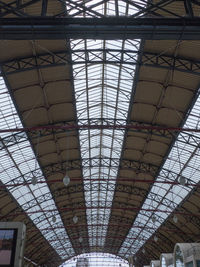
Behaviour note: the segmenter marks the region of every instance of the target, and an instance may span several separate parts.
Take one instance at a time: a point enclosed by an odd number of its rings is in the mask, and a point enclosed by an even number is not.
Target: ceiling
[[[193,129],[199,129],[200,100],[199,95],[200,74],[199,67],[200,57],[199,53],[200,45],[199,41],[182,41],[181,36],[175,40],[141,40],[137,39],[109,40],[80,39],[52,40],[0,40],[0,60],[1,66],[0,95],[1,184],[0,221],[23,221],[27,226],[26,258],[39,265],[58,266],[68,259],[81,253],[98,252],[110,253],[125,258],[133,257],[136,265],[141,266],[159,258],[160,253],[173,251],[175,243],[182,242],[199,241],[200,212],[199,207],[199,149],[200,133]],[[198,1],[155,1],[103,0],[84,1],[62,0],[26,0],[22,1],[0,1],[1,17],[5,18],[36,17],[92,17],[123,16],[159,18],[163,17],[178,18],[188,16],[199,16],[200,10]],[[63,183],[63,179],[66,175],[70,177],[70,182],[66,187]],[[74,222],[77,216],[78,222]]]

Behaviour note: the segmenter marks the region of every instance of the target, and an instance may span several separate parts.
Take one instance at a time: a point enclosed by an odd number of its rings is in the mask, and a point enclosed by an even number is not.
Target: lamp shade
[[[34,175],[34,177],[32,177],[31,181],[32,185],[36,185],[37,183],[37,179]]]
[[[66,174],[63,179],[63,182],[65,186],[68,186],[70,182],[70,177]]]

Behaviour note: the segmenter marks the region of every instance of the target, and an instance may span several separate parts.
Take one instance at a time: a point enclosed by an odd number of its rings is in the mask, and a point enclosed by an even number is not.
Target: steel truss
[[[71,170],[80,169],[81,164],[80,159],[76,159],[74,160],[70,160],[66,162],[55,163],[53,164],[48,165],[43,168],[43,171],[46,177],[47,177],[54,174],[55,173],[65,173],[66,169]],[[130,160],[122,160],[121,163],[120,167],[123,169],[128,169],[142,173],[148,173],[152,175],[153,178],[158,168],[158,166],[151,164],[138,161]],[[97,167],[98,169],[99,164],[98,160],[100,159],[102,162],[102,166],[104,167],[108,167],[110,166],[114,168],[117,167],[116,163],[117,159],[113,158],[87,158],[83,160],[82,161],[84,170],[86,168]],[[13,184],[13,188],[17,185],[24,184],[25,186],[24,180],[31,180],[31,177],[34,176],[38,178],[38,181],[40,181],[40,178],[43,177],[42,173],[40,169],[36,169],[34,172],[30,172],[26,173],[23,177],[21,176],[15,178],[14,180],[10,181],[9,185],[10,187],[12,182]],[[168,181],[170,176],[171,177],[177,177],[177,173],[173,172],[173,170],[167,170],[163,169],[162,172],[162,177],[166,179],[166,181]],[[77,190],[73,189],[76,187],[69,187],[71,191],[72,190]],[[134,179],[133,177],[133,181],[134,183]],[[144,180],[141,181],[144,182]],[[95,178],[94,181],[95,183]],[[90,181],[89,179],[88,182]],[[126,189],[129,190],[131,189]]]
[[[135,55],[133,51],[120,51],[115,50],[109,51],[86,50],[82,51],[75,51],[77,58],[75,62],[69,61],[69,55],[65,52],[58,52],[58,55],[41,55],[36,58],[30,58],[20,59],[10,62],[4,62],[2,65],[6,75],[8,75],[22,71],[31,70],[37,68],[44,68],[52,66],[60,66],[68,64],[98,64],[102,63],[107,64],[126,64],[146,66],[163,68],[181,71],[199,75],[199,62],[189,60],[182,58],[174,58],[169,56],[144,53],[140,60],[134,60]],[[155,25],[153,23],[154,20],[151,20],[151,24],[133,24],[131,31],[139,28],[141,31],[146,25],[150,28],[143,34],[151,39],[157,39],[158,33],[163,33],[163,38],[168,38],[172,33],[174,39],[178,39],[191,38],[195,33],[189,30],[195,26],[190,22],[195,22],[195,19],[191,20],[185,19],[183,23],[170,25],[170,31],[165,32],[162,27],[157,24],[158,18],[155,18]],[[164,0],[154,4],[150,3],[147,8],[143,6],[136,6],[139,10],[135,17],[152,15],[155,16],[160,16],[159,11],[167,11],[166,7],[173,2]],[[6,4],[0,1],[1,12],[0,17],[6,16],[10,14],[20,17],[26,15],[22,9],[25,7],[19,0]],[[84,5],[71,0],[65,1],[59,0],[56,2],[61,2],[72,9],[77,9],[76,15],[84,13],[103,18],[103,15]],[[157,166],[153,166],[142,165],[143,163],[137,162],[131,164],[123,161],[120,167],[125,168],[132,168],[136,170],[148,171],[154,174],[157,170]],[[16,142],[23,142],[27,138],[23,132],[19,132],[8,137],[2,140],[2,148],[13,144]],[[41,16],[48,16],[48,6],[51,1],[45,0],[34,0],[26,2],[26,6],[41,2]],[[147,134],[150,131],[171,140],[172,135],[169,130],[148,129],[150,130],[139,129]],[[26,34],[29,34],[32,38],[39,34],[40,38],[43,38],[45,33],[42,33],[42,37],[35,26],[26,25],[28,26]],[[139,34],[135,32],[130,32],[126,25],[119,26],[125,29],[125,32],[120,31],[121,38],[127,38],[128,34],[133,37]],[[185,11],[188,16],[193,17],[194,13],[190,1],[184,1],[185,7]],[[41,137],[55,132],[64,132],[66,129],[47,129],[40,131]],[[48,166],[45,170],[47,175],[51,172],[48,168],[57,171],[63,172],[65,163],[63,163],[59,166]],[[108,166],[116,163],[115,159],[103,159],[102,165]],[[72,169],[82,166],[79,159],[67,167]],[[131,188],[133,194],[143,194],[147,191],[138,188],[138,190]],[[83,163],[86,163],[86,168],[93,166],[96,162],[89,159]],[[118,184],[116,190],[124,192],[130,192],[130,187],[118,188]],[[31,138],[38,137],[38,131],[28,133]],[[194,138],[196,142],[196,138],[191,135],[187,134],[187,137],[183,136],[188,142]],[[91,35],[97,39],[101,37],[99,37],[98,29]],[[66,25],[70,28],[79,30],[77,25]],[[0,38],[5,38],[7,32],[0,32]],[[62,16],[67,14],[67,10],[60,13],[55,16]],[[123,52],[127,59],[125,60],[118,56]],[[88,56],[88,60],[84,60],[82,56],[85,52]],[[14,37],[15,32],[8,32],[8,35]],[[185,21],[190,23],[184,29]],[[64,27],[63,37],[67,29],[62,25],[58,25]],[[106,34],[106,38],[108,38],[104,28],[101,34]],[[198,31],[195,38],[200,39]],[[69,187],[75,193],[75,187]],[[124,203],[115,203],[120,205],[124,207]],[[113,37],[119,33],[111,33]],[[42,217],[37,219],[42,222]],[[102,28],[102,24],[96,27]],[[157,197],[152,195],[153,200]],[[100,54],[104,55],[102,60]],[[63,38],[60,35],[56,38]],[[38,175],[42,174],[38,170]],[[0,28],[4,31],[4,27]],[[48,216],[53,215],[48,213]],[[163,238],[164,242],[167,240]],[[107,2],[106,0],[101,2]],[[82,34],[82,29],[80,29]],[[99,52],[99,57],[97,56]],[[160,201],[161,199],[156,200]]]
[[[105,49],[91,49],[75,50],[77,49],[69,51],[59,51],[51,53],[48,53],[30,57],[22,58],[18,58],[9,61],[1,62],[1,66],[3,69],[6,75],[14,74],[23,71],[29,71],[38,68],[43,68],[60,66],[80,64],[112,64],[135,65],[144,66],[168,69],[191,73],[196,75],[200,75],[200,61],[185,58],[153,53],[143,52],[137,50],[133,50]],[[71,61],[70,55],[75,59]],[[136,57],[140,55],[143,57]]]
[[[196,225],[200,224],[200,219],[198,214],[192,214],[188,209],[181,207],[183,208],[179,208],[173,213],[177,214],[181,214],[188,222],[191,222]],[[126,202],[115,202],[115,205],[113,206],[113,210],[126,210],[130,212],[135,212],[139,209],[135,205],[129,204],[128,206]],[[76,202],[73,206],[71,204],[63,206],[59,211],[73,211],[77,212],[85,209],[84,203],[80,202]],[[76,190],[70,190],[64,189],[53,192],[56,199],[70,193],[80,193],[83,189],[83,185],[78,185],[80,186],[76,186]],[[45,210],[45,215],[40,215],[32,222],[38,223],[44,220],[46,216],[51,217],[57,212],[51,209],[49,210]],[[28,213],[28,210],[38,204],[37,203],[36,200],[31,200],[23,205],[22,209]],[[132,193],[138,196],[138,195],[143,196],[146,192],[145,190],[140,188],[136,188],[132,186]],[[117,185],[118,192],[126,193],[130,186],[121,185]],[[49,193],[42,196],[40,196],[38,200],[42,203],[52,198]],[[6,216],[7,218],[11,216],[11,217],[15,217],[23,213],[17,209],[12,211],[12,214]],[[160,203],[162,197],[158,197],[156,194],[152,194],[152,200],[156,201],[156,202]],[[143,209],[143,215],[148,217],[151,216],[151,212],[156,210],[147,210]],[[173,210],[174,209],[172,201],[166,200],[164,204],[167,207],[171,206]],[[95,207],[97,207],[102,204],[96,201]],[[163,221],[160,216],[159,220]],[[169,211],[163,211],[161,212],[171,212]],[[129,221],[128,224],[132,224]],[[40,212],[40,211],[34,213]],[[57,226],[58,228],[58,223]]]
[[[66,131],[65,127],[69,126],[69,130],[73,131],[73,127],[74,129],[77,122],[73,121],[60,122],[57,126],[52,124],[52,128],[48,126],[38,130],[34,130],[28,131],[29,139],[25,132],[17,132],[5,137],[0,139],[0,148],[2,149],[14,145],[18,143],[24,142],[29,140],[30,137],[32,140],[48,136],[54,134],[65,133]],[[173,137],[173,133],[167,129],[151,128],[151,124],[144,123],[139,123],[135,121],[130,121],[130,127],[132,124],[133,128],[129,130],[136,133],[140,132],[146,134],[150,132],[154,135],[164,138],[169,142]],[[117,125],[119,126],[118,130],[121,131],[120,127],[126,126],[126,121],[117,119],[106,119],[102,118],[94,119],[89,120],[91,127],[101,127],[101,126],[106,128],[107,126],[111,128]],[[184,142],[189,142],[195,145],[200,141],[198,137],[188,133],[184,133]],[[84,120],[79,120],[77,124],[81,125],[83,131],[88,127]],[[136,129],[133,129],[135,125]]]
[[[17,17],[30,17],[32,16],[23,9],[26,8],[30,8],[37,4],[38,8],[38,15],[43,17],[52,15],[48,12],[52,7],[52,2],[55,2],[56,6],[59,4],[63,6],[63,10],[53,14],[56,17],[66,17],[69,13],[73,14],[70,16],[78,16],[84,13],[86,16],[93,17],[105,18],[105,15],[98,11],[102,5],[106,5],[109,0],[99,0],[92,4],[88,4],[87,1],[83,3],[72,0],[57,0],[51,1],[45,0],[30,0],[25,3],[19,0],[12,1],[8,3],[1,0],[0,5],[1,10],[0,17],[4,17],[10,15]],[[198,1],[194,0],[172,0],[161,0],[156,2],[156,3],[144,1],[138,2],[123,0],[120,2],[128,3],[131,9],[136,11],[132,16],[133,18],[142,17],[162,17],[161,12],[167,16],[178,17],[179,19],[180,15],[175,11],[169,10],[168,6],[173,2],[181,3],[183,7],[185,13],[181,14],[183,16],[193,17],[195,14],[195,7],[200,5]],[[119,16],[119,8],[117,2],[113,6],[114,11],[114,15]]]
[[[146,192],[147,191],[141,188],[134,188],[132,185],[132,190],[127,190],[129,186],[119,185],[117,185],[117,192],[125,193],[130,192],[134,195],[143,197]],[[73,186],[72,189],[74,190],[60,190],[52,193],[55,193],[55,198],[58,199],[58,198],[66,195],[67,193],[74,194],[78,193],[83,192],[83,187],[84,186],[81,185],[77,186]],[[116,202],[113,208],[114,209],[122,209],[131,211],[135,212],[139,209],[134,205],[130,204],[126,204],[125,199],[124,202],[120,201],[121,202]],[[83,203],[80,202],[76,202],[72,205],[67,205],[63,206],[62,210],[70,210],[83,209],[84,207]],[[22,206],[23,210],[29,213],[30,206],[31,207],[33,207],[37,205],[37,204],[36,200],[32,200],[27,202]],[[47,193],[38,197],[38,200],[42,203],[50,199],[50,195],[51,194]],[[156,194],[152,194],[152,200],[156,201],[158,203],[163,198],[157,196]],[[169,200],[165,200],[164,205],[168,208],[170,204],[170,206],[173,210],[173,202]],[[146,210],[144,208],[144,214],[149,216],[149,212],[154,211],[158,211],[154,209]],[[46,210],[46,211],[48,215],[46,216],[53,216],[54,212],[54,210]],[[184,211],[180,212],[180,213],[186,216],[191,215],[189,214],[188,214]],[[20,213],[18,212],[13,212],[13,215],[15,216]],[[93,201],[94,202],[95,206],[99,206],[97,202]],[[101,205],[101,201],[100,200],[99,205]],[[170,213],[169,209],[167,212]],[[98,191],[97,188],[96,191]],[[165,212],[167,211],[162,211]],[[41,215],[44,216],[46,215]]]
[[[83,124],[79,125],[75,124],[67,125],[57,125],[51,124],[42,126],[38,126],[21,128],[9,128],[0,129],[0,133],[6,133],[11,132],[9,133],[16,132],[39,132],[45,130],[49,131],[61,129],[67,131],[77,130],[94,129],[112,129],[123,130],[128,129],[140,131],[141,130],[146,130],[147,134],[149,129],[151,131],[149,132],[156,131],[157,131],[161,133],[170,132],[176,132],[174,133],[185,132],[196,133],[200,132],[200,128],[189,128],[173,127],[169,127],[155,126],[147,123],[147,124],[142,123],[138,122],[133,123],[135,124],[123,124],[121,123],[116,125],[112,124],[94,124],[96,125],[88,124]],[[119,120],[122,122],[124,122],[124,120]],[[119,121],[118,118],[116,121]],[[93,118],[92,121],[94,120]]]

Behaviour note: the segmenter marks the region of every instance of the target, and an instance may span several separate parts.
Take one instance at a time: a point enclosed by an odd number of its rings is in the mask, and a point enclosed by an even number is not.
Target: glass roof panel
[[[87,266],[93,267],[128,267],[129,265],[127,261],[121,258],[114,255],[109,254],[105,253],[92,253],[86,254],[87,253],[74,257],[63,264],[59,267],[69,267],[82,266],[86,266],[86,265],[83,264],[88,264]]]
[[[118,65],[104,64],[102,60],[106,55],[108,60],[120,60],[121,56],[121,51],[126,47],[130,48],[128,43],[134,43],[134,41],[128,41],[116,40],[112,41],[76,40],[71,40],[72,54],[72,62],[86,61],[84,65],[73,64],[74,83],[77,114],[80,126],[84,117],[85,119],[85,124],[89,124],[92,119],[99,119],[99,125],[102,125],[103,120],[114,120],[119,119],[126,120],[128,114],[129,102],[131,97],[133,77],[135,67],[131,65],[127,67],[122,64]],[[109,182],[110,178],[117,179],[117,169],[104,164],[106,158],[106,164],[110,162],[110,159],[115,158],[115,164],[118,168],[121,154],[123,140],[125,131],[119,131],[111,129],[102,129],[95,130],[89,129],[79,130],[81,153],[82,158],[91,158],[91,168],[83,173],[86,204],[86,211],[88,224],[94,224],[89,239],[90,246],[104,245],[110,213],[110,208],[112,204],[115,186],[115,181]],[[91,183],[88,190],[88,181],[85,181],[86,178],[94,179],[105,179],[104,183],[100,180]],[[98,61],[98,63],[92,65],[87,63],[88,53],[91,60]],[[120,52],[113,53],[111,58],[109,54],[109,49],[113,50],[117,48]],[[79,54],[75,52],[79,49],[84,50],[86,54]],[[121,84],[121,80],[127,79],[131,81]],[[92,50],[99,48],[98,52],[89,51],[90,47]],[[80,91],[84,87],[86,92],[79,94]],[[99,226],[99,222],[103,223],[105,227]],[[138,39],[136,41],[135,46],[139,45]],[[94,185],[97,189],[94,193]],[[82,142],[86,137],[87,141]],[[80,72],[80,68],[85,70]],[[77,82],[81,78],[81,83]],[[111,84],[109,79],[113,79]],[[82,104],[84,102],[84,112]],[[106,8],[104,12],[108,12]],[[107,187],[110,189],[108,193]],[[96,165],[97,161],[98,158],[98,165]],[[92,215],[97,214],[97,216]]]
[[[41,184],[37,183],[35,186],[31,185],[8,187],[8,189],[13,196],[18,202],[22,209],[26,207],[25,211],[29,217],[35,224],[35,225],[41,232],[50,244],[63,259],[72,254],[74,254],[74,252],[69,241],[71,250],[65,248],[56,233],[54,225],[50,217],[46,215],[45,209],[50,206],[53,211],[51,217],[55,214],[57,219],[56,222],[60,224],[62,228],[63,234],[66,240],[69,240],[60,216],[57,210],[56,206],[49,189],[46,183]],[[39,171],[39,166],[27,137],[26,136],[27,141],[20,143],[16,141],[12,146],[7,147],[5,143],[0,152],[1,161],[0,164],[1,182],[4,184],[14,184],[31,182],[32,177],[35,170]],[[1,129],[6,128],[6,129],[23,127],[10,96],[2,77],[0,77],[0,123]],[[45,227],[52,228],[52,234],[65,252],[64,258],[62,250],[57,250],[55,244],[51,241],[46,233],[41,230]],[[45,194],[49,194],[49,199],[45,201],[39,197]],[[10,135],[10,133],[1,133],[0,137],[4,138]],[[40,222],[35,220],[41,216],[44,216],[44,220]],[[40,181],[45,181],[41,172],[41,176],[36,178]],[[42,211],[39,213],[29,213],[33,211]],[[27,172],[30,175],[27,177]]]
[[[148,209],[157,210],[147,212],[142,210],[139,212],[134,223],[120,249],[119,256],[128,257],[137,252],[144,244],[148,239],[168,217],[171,213],[191,191],[195,187],[190,185],[185,185],[175,184],[177,185],[165,184],[161,185],[155,183],[152,187],[141,209]],[[200,180],[200,165],[199,161],[200,157],[200,150],[198,146],[192,146],[189,142],[191,135],[193,136],[193,140],[200,137],[200,133],[180,133],[169,154],[157,178],[158,181],[170,181],[179,182],[180,177],[184,177],[188,183],[197,184]],[[197,128],[199,127],[200,117],[200,95],[196,101],[183,127],[188,128],[188,127]],[[137,238],[141,238],[140,245],[134,240],[130,241],[128,247],[126,246],[129,239],[134,236]],[[139,229],[135,230],[135,227],[140,223],[143,225],[145,229]],[[149,234],[144,230],[149,227],[153,227]],[[152,218],[153,214],[156,218],[156,220],[153,224]],[[155,197],[160,200],[155,201]]]

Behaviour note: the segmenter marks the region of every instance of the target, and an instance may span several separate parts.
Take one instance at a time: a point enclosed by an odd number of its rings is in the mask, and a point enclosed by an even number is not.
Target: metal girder
[[[136,213],[139,210],[135,204],[127,204],[124,199],[124,202],[122,201],[115,202],[115,205],[113,206],[113,210],[122,210]],[[83,204],[82,202],[75,202],[75,203],[67,205],[61,206],[63,207],[58,210],[61,212],[77,210],[82,210],[86,209]],[[45,216],[50,217],[57,213],[55,209],[49,209],[51,210],[46,209],[45,211],[45,215],[44,214],[40,215],[36,218],[34,222],[38,222],[46,218],[45,217]],[[141,211],[142,215],[147,217],[149,218],[152,214],[152,212],[160,211],[161,212],[168,212],[170,216],[170,212],[168,209],[164,210],[159,210],[155,209],[151,208],[153,209],[142,209]],[[37,204],[35,200],[31,200],[23,205],[22,207],[25,212],[29,213],[29,209],[33,208],[36,204]],[[186,217],[191,216],[198,218],[198,215],[196,215],[185,209],[183,209],[178,211],[174,213],[176,213]],[[93,208],[95,209],[98,208],[104,207],[104,201],[96,202],[98,201],[93,201],[93,207],[87,206],[88,209]],[[51,198],[50,197],[48,193],[44,195],[39,197],[40,204],[47,201]],[[7,217],[13,216],[14,217],[19,215],[22,214],[18,211],[13,210],[10,216],[8,214]],[[157,220],[163,223],[163,218],[158,216],[157,215]],[[41,210],[39,210],[34,213],[41,213]],[[61,195],[60,193],[59,196],[63,196],[64,194],[63,195],[64,189]],[[169,207],[167,203],[162,205]],[[110,206],[106,208],[110,209]]]
[[[52,191],[52,193],[56,199],[59,197],[65,196],[68,194],[73,195],[71,194],[82,193],[84,190],[84,186],[81,184],[77,184],[79,185],[70,186],[66,188],[66,187],[61,188],[63,189],[57,189],[54,191]],[[121,184],[117,184],[116,186],[116,190],[119,192],[126,193],[130,193],[133,195],[139,196],[143,197],[146,193],[146,190],[143,189],[138,187],[125,185]],[[33,200],[30,201],[25,203],[22,207],[25,211],[31,208],[36,205],[36,202]],[[38,200],[42,203],[50,199],[51,199],[51,197],[49,193],[45,194],[44,194],[38,197]],[[152,193],[153,199],[155,200],[156,195],[154,195],[154,197]],[[51,211],[51,213],[47,215],[48,217],[53,214],[52,213]],[[113,185],[113,190],[115,189],[115,185]],[[98,187],[97,185],[96,191],[98,191]]]
[[[186,11],[187,16],[194,17],[194,14],[192,5],[192,1],[190,0],[184,0],[185,11]]]
[[[58,163],[51,164],[46,166],[44,166],[43,171],[46,177],[47,177],[54,174],[58,172],[64,174],[67,168],[69,170],[80,169],[81,164],[80,159],[73,159],[75,160],[70,160]],[[124,158],[121,162],[120,167],[123,169],[127,169],[143,173],[149,173],[154,177],[157,170],[158,166],[148,163],[137,161],[125,159]],[[116,168],[117,168],[118,159],[112,158],[100,158],[96,157],[98,158],[86,158],[82,160],[83,162],[83,168],[99,167],[99,161],[101,161],[101,166]],[[35,171],[26,173],[23,177],[21,176],[17,177],[13,180],[10,182],[13,182],[13,186],[16,184],[22,184],[24,183],[24,179],[28,181],[34,176],[38,178],[38,182],[42,176],[43,178],[43,175],[40,169],[36,169]],[[177,177],[177,173],[173,172],[173,170],[168,170],[163,169],[161,174],[163,178],[169,179],[169,175],[173,177],[173,176]],[[134,177],[133,180],[134,182]]]
[[[36,139],[48,136],[55,134],[64,133],[66,133],[66,131],[67,130],[59,128],[61,129],[46,129],[39,131],[30,131],[29,134],[28,132],[29,138],[25,132],[20,132],[14,133],[5,137],[0,138],[0,148],[2,149],[6,147],[9,147],[13,145],[27,141]],[[75,124],[75,120],[71,121],[60,122],[59,125],[68,125]]]
[[[69,65],[84,64],[112,64],[135,65],[144,66],[169,69],[185,72],[191,73],[196,75],[200,75],[200,60],[194,60],[181,57],[177,57],[163,54],[159,54],[146,52],[142,52],[139,50],[130,50],[108,49],[90,49],[84,50],[78,49],[80,50],[62,51],[57,51],[52,53],[48,53],[30,57],[22,58],[17,58],[13,60],[2,62],[0,64],[4,71],[6,75],[14,74],[23,71],[28,71],[39,68],[39,69],[43,68]],[[139,60],[137,56],[139,55],[142,54]],[[70,53],[72,57],[72,61],[69,57]],[[123,53],[124,57],[121,56]]]
[[[61,128],[57,128],[52,129],[48,128],[44,128],[39,131],[30,131],[28,132],[29,138],[28,137],[25,132],[20,132],[14,133],[5,137],[0,138],[0,148],[2,149],[6,147],[9,147],[16,144],[24,142],[29,140],[30,137],[31,140],[40,138],[54,134],[65,133],[66,133],[66,130]],[[126,125],[126,120],[120,119],[114,119],[94,118],[90,120],[89,119],[90,125],[97,125],[95,126],[102,125],[108,125],[112,126],[117,125]],[[150,129],[129,129],[129,131],[134,132],[140,132],[146,134],[149,132],[154,135],[165,138],[165,139],[169,141],[172,139],[173,135],[169,130],[165,130],[153,129],[153,130],[149,128]],[[200,140],[199,136],[192,136],[194,135],[187,133],[182,134],[183,143],[189,142],[192,145],[197,145]],[[60,126],[72,125],[76,124],[74,120],[70,121],[64,121],[59,123]],[[134,121],[130,121],[130,125],[151,126],[151,124],[149,124],[145,123],[145,124]],[[86,120],[82,119],[78,121],[78,124],[83,126],[85,125],[85,121]],[[87,129],[82,129],[79,131],[84,131]]]
[[[46,16],[47,12],[48,2],[48,0],[42,0],[42,5],[41,16]]]
[[[52,125],[52,124],[40,126],[26,127],[8,128],[0,129],[0,133],[4,133],[23,132],[39,132],[45,130],[53,130],[62,129],[66,131],[80,130],[91,129],[110,129],[125,130],[129,129],[137,131],[143,130],[147,130],[146,131],[147,134],[149,130],[152,131],[156,130],[156,131],[165,133],[166,131],[169,132],[177,133],[182,132],[188,132],[199,133],[200,129],[198,128],[192,128],[174,127],[170,127],[154,126],[150,124],[146,124],[136,121],[134,125],[132,124],[121,124],[117,125],[109,124],[99,124],[95,125],[87,124],[79,124],[78,126],[76,122],[76,124],[68,125]]]
[[[29,0],[24,3],[22,2],[24,1],[15,0],[17,1],[12,1],[8,3],[4,2],[5,1],[0,1],[0,10],[1,10],[0,14],[0,18],[4,17],[11,14],[16,16],[19,17],[26,17],[31,16],[23,11],[21,11],[25,8],[30,7],[30,6],[35,4],[41,1],[42,0]]]
[[[29,18],[0,18],[0,40],[27,40],[44,39],[48,40],[55,39],[102,39],[108,40],[117,39],[138,39],[161,40],[200,40],[200,22],[198,17],[190,18],[186,17],[178,18],[145,18],[117,17],[91,18],[69,18],[37,17],[33,17]]]
[[[118,158],[104,158],[98,157],[96,158],[88,158],[82,159],[82,165],[80,159],[74,160],[70,160],[66,162],[52,164],[47,166],[44,166],[43,169],[45,176],[48,176],[57,172],[65,173],[66,169],[70,170],[75,169],[81,169],[81,165],[84,169],[94,167],[98,167],[96,168],[103,167],[107,167],[118,168],[119,166]],[[158,166],[148,163],[137,161],[125,159],[124,158],[121,162],[120,167],[122,169],[126,169],[135,170],[141,172],[149,173],[153,175],[157,172]]]
[[[43,172],[45,176],[46,177],[47,177],[54,174],[58,172],[64,174],[66,171],[66,169],[71,170],[76,170],[76,169],[80,170],[81,164],[81,163],[80,159],[76,159],[74,160],[70,160],[66,162],[56,163],[48,165],[43,167]],[[149,174],[154,175],[157,170],[158,166],[148,163],[131,160],[129,160],[123,159],[121,165],[119,166],[123,169],[128,169],[132,170],[147,173],[151,173]],[[117,158],[87,158],[82,160],[84,169],[86,168],[97,167],[97,169],[100,165],[103,167],[108,167],[117,168],[118,160]],[[36,171],[30,172],[13,180],[13,185],[15,184],[24,183],[24,181],[23,177],[26,179],[30,180],[34,176],[38,178],[43,177],[42,173],[40,169],[38,169],[34,170]],[[99,161],[101,161],[101,163],[99,166]]]
[[[149,1],[147,5],[145,1],[138,2],[126,0],[122,0],[124,3],[124,5],[128,5],[134,11],[132,17],[151,17],[153,16],[162,17],[163,12],[167,16],[180,17],[180,13],[175,10],[171,10],[169,7],[172,2],[177,2],[181,3],[184,2],[185,6],[185,14],[181,15],[193,16],[193,5],[199,5],[199,2],[196,0],[189,0],[192,4],[188,4],[188,0],[160,0],[155,3]],[[100,12],[102,5],[107,5],[108,0],[98,0],[91,4],[88,4],[89,1],[82,3],[75,0],[53,0],[55,3],[63,5],[63,10],[59,10],[54,12],[54,16],[59,17],[64,17],[70,14],[70,16],[79,16],[85,13],[85,16],[103,18],[107,16],[101,11]],[[0,2],[2,3],[1,7],[2,11],[1,17],[4,17],[8,15],[13,15],[17,17],[31,16],[23,11],[21,10],[38,2],[38,14],[41,14],[41,16],[48,16],[48,9],[51,5],[52,1],[44,0],[32,0],[25,3],[19,0],[13,1],[7,3],[5,0]],[[112,11],[113,11],[113,15],[119,16],[119,3],[115,0],[115,6]]]

